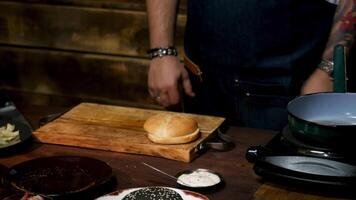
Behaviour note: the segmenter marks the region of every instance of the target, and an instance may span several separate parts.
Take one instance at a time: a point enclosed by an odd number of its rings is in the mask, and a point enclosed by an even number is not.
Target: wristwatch
[[[322,60],[318,66],[319,69],[325,72],[330,76],[332,75],[334,67],[334,63],[332,61],[326,60]]]

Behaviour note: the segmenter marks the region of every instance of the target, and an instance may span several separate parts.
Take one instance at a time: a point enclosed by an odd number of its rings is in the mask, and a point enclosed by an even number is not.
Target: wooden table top
[[[150,164],[168,173],[173,175],[182,170],[201,168],[207,168],[220,173],[225,181],[224,187],[207,195],[211,200],[244,199],[329,199],[329,198],[314,194],[300,192],[295,190],[291,191],[283,186],[263,182],[261,178],[254,174],[251,164],[246,161],[245,156],[246,149],[252,145],[262,145],[269,141],[276,132],[246,128],[232,127],[226,133],[232,137],[236,145],[234,149],[228,152],[208,151],[190,163],[186,163],[167,159],[148,156],[121,153],[57,145],[35,143],[23,152],[6,157],[0,157],[0,164],[10,167],[24,161],[47,156],[70,155],[86,156],[98,159],[106,162],[112,167],[117,180],[116,189],[159,185],[163,186],[176,187],[175,181],[148,168],[141,164],[143,162]],[[29,105],[25,103],[18,103],[17,106],[34,127],[37,128],[39,119],[44,116],[51,113],[60,112],[68,109],[68,105],[52,106],[43,106]]]

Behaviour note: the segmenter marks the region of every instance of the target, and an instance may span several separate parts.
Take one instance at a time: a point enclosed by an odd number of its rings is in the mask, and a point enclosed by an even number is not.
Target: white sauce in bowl
[[[178,178],[177,182],[182,185],[189,187],[207,187],[215,185],[219,183],[220,183],[221,180],[219,176],[218,175],[203,169],[199,169],[189,173],[181,174]]]

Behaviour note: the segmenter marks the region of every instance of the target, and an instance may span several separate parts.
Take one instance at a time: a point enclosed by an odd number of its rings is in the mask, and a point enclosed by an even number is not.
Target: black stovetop
[[[256,174],[268,179],[287,182],[300,183],[299,185],[327,186],[341,188],[350,188],[356,186],[356,160],[354,155],[348,151],[331,149],[326,147],[312,145],[296,138],[290,130],[286,127],[264,146],[256,146],[248,148],[246,155],[247,160],[254,163],[254,170]]]

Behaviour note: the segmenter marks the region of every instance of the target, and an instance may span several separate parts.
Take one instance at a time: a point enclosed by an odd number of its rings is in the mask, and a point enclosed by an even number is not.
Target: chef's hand
[[[313,93],[324,92],[332,92],[333,90],[333,82],[330,76],[325,72],[319,69],[316,69],[310,76],[306,81],[303,86],[301,90],[301,95],[309,94]]]
[[[154,98],[161,106],[168,107],[176,105],[181,101],[181,98],[179,90],[180,84],[182,84],[183,89],[186,94],[190,96],[194,96],[195,95],[192,89],[192,86],[187,71],[184,67],[182,63],[180,63],[179,58],[175,56],[165,56],[160,58],[158,57],[151,60],[148,73],[148,82],[149,92],[152,98]]]

